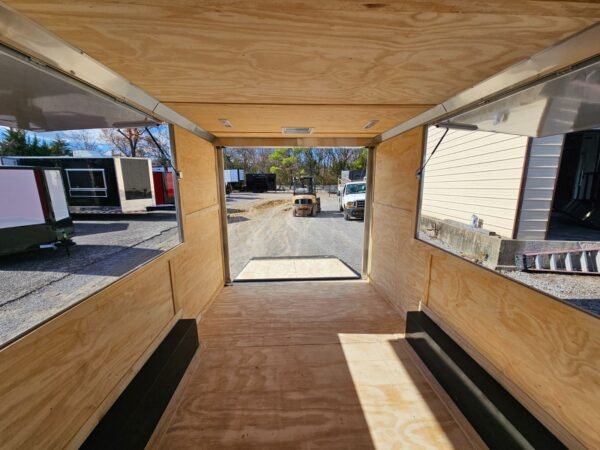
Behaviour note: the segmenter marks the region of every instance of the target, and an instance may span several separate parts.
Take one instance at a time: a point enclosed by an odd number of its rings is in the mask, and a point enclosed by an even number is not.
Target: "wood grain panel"
[[[428,249],[417,245],[413,237],[414,221],[414,216],[412,212],[382,204],[375,204],[373,213],[371,259],[371,271],[370,278],[374,286],[386,298],[405,316],[407,311],[418,310],[419,302],[424,300],[427,277],[426,265],[429,253]]]
[[[176,126],[174,136],[177,162],[178,168],[183,172],[183,177],[179,182],[182,214],[189,214],[218,203],[217,181],[216,177],[215,150],[212,144]]]
[[[3,448],[63,448],[98,408],[109,393],[115,388],[174,315],[167,258],[161,257],[105,289],[1,351],[0,356],[0,431]]]
[[[173,270],[175,285],[175,294],[179,307],[183,309],[183,318],[197,318],[202,311],[207,307],[224,285],[221,251],[220,228],[220,216],[218,206],[215,205],[185,216],[184,221],[186,242],[184,248],[173,262]]]
[[[418,181],[415,173],[420,166],[422,145],[422,132],[420,128],[416,128],[402,135],[402,139],[395,139],[382,144],[377,148],[375,165],[374,202],[410,211],[415,211],[418,197]]]
[[[235,136],[254,135],[282,137],[281,128],[304,126],[314,128],[312,136],[319,137],[352,135],[372,137],[424,111],[428,107],[420,106],[365,105],[261,105],[168,103],[170,107],[217,136]],[[226,118],[233,124],[233,128],[227,128],[217,119]],[[371,120],[380,120],[377,124],[368,129],[364,129],[364,125]]]
[[[314,282],[310,283],[266,283],[238,284],[224,289],[201,322],[199,327],[203,348],[183,387],[166,411],[149,448],[309,448],[341,449],[346,448],[472,448],[465,434],[413,363],[401,334],[389,334],[392,320],[397,333],[405,325],[395,311],[365,282]],[[240,343],[254,342],[252,347],[228,345],[233,334],[240,335]],[[280,326],[278,340],[263,339]]]
[[[597,432],[597,425],[600,421],[600,337],[598,319],[521,285],[512,282],[498,275],[446,254],[436,252],[432,260],[430,289],[428,306],[466,340],[477,345],[477,349],[513,383],[529,394],[534,396],[539,408],[562,423],[586,448],[600,448],[600,437]]]
[[[8,0],[7,3],[162,100],[205,103],[308,104],[436,104],[511,65],[597,21],[600,16],[600,5],[594,2],[566,1],[494,1],[476,4],[465,0],[448,1],[444,0],[370,3],[359,0],[307,1],[282,4],[277,0],[240,1],[236,0],[202,2],[201,6],[187,0],[141,0],[83,1]]]
[[[409,156],[408,150],[420,153],[417,130],[413,130],[379,146],[376,152],[375,202],[373,208],[372,264],[370,277],[374,286],[402,311],[418,308],[417,300],[427,295],[429,308],[443,327],[448,331],[485,367],[561,439],[572,448],[598,448],[600,444],[596,429],[600,419],[600,330],[597,319],[545,295],[414,239],[413,231],[416,214],[417,183],[414,177],[418,155]]]

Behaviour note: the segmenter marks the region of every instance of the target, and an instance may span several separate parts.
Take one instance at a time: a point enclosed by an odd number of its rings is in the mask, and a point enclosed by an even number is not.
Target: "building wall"
[[[600,329],[597,318],[566,305],[552,298],[414,238],[419,184],[415,174],[420,164],[424,129],[414,129],[378,146],[376,150],[369,278],[374,287],[402,313],[423,308],[480,363],[571,448],[600,448],[600,436],[596,431],[600,420]]]
[[[561,159],[564,135],[557,135],[548,137],[532,139],[525,171],[524,184],[522,196],[522,202],[519,208],[519,216],[518,220],[516,238],[526,240],[545,240],[549,223],[557,177]]]
[[[76,448],[80,445],[177,320],[182,317],[199,317],[223,286],[223,274],[215,152],[212,145],[180,129],[175,129],[175,141],[178,164],[184,175],[180,186],[185,242],[107,287],[0,351],[0,447],[8,448]]]
[[[483,221],[482,228],[495,232],[503,237],[512,238],[515,224],[528,141],[527,137],[509,135],[479,131],[450,130],[428,163],[424,171],[424,185],[422,201],[423,214],[440,219],[448,219],[469,225],[473,214]],[[440,128],[430,127],[428,131],[426,160],[429,157],[445,130]]]

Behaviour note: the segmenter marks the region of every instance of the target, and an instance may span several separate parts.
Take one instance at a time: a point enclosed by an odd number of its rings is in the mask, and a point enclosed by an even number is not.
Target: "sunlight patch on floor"
[[[411,448],[454,449],[458,442],[465,444],[462,431],[450,413],[414,364],[408,345],[401,335],[370,335],[367,343],[364,335],[340,334],[339,338],[361,407],[375,448],[396,449],[400,441]]]
[[[275,257],[255,258],[251,259],[236,278],[235,281],[266,280],[297,280],[320,279],[356,279],[360,276],[338,258],[326,256],[316,256],[314,257]]]

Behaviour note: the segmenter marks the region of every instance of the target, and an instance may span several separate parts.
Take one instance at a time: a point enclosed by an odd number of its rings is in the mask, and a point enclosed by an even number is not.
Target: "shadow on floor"
[[[202,346],[178,394],[163,417],[149,448],[194,448],[200,445],[213,449],[236,448],[313,448],[336,449],[413,448],[470,448],[460,429],[417,369],[404,354],[397,355],[388,343],[405,330],[403,320],[364,282],[307,282],[301,283],[268,283],[256,285],[236,285],[226,288],[203,317],[199,328]]]

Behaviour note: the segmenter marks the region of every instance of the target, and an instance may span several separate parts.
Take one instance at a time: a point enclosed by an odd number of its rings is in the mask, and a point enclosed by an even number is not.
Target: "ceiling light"
[[[232,128],[233,126],[231,122],[227,119],[222,118],[218,119],[221,124],[227,128]]]
[[[313,128],[309,127],[283,127],[282,129],[282,133],[285,134],[310,134],[313,132]]]
[[[379,120],[369,120],[363,127],[363,129],[369,129],[371,128],[378,123],[379,123]]]

